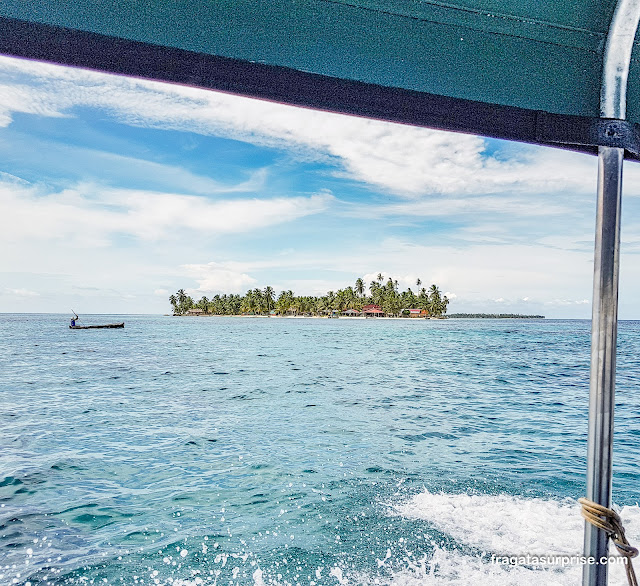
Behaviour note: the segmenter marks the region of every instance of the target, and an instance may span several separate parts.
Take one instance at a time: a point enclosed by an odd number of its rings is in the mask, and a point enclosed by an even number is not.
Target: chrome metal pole
[[[592,324],[587,479],[587,498],[606,507],[611,507],[612,469],[618,299],[621,196],[624,149],[599,147],[597,215],[594,260],[594,278]],[[640,0],[618,0],[608,33],[604,56],[600,105],[601,118],[626,119],[626,98],[628,74],[633,45],[640,18]],[[583,571],[583,586],[607,586],[607,564],[598,562],[608,555],[608,535],[586,521],[585,526],[584,553],[587,558],[594,558],[595,564],[585,564]]]
[[[612,459],[617,327],[621,193],[624,150],[618,148],[600,147],[599,152],[598,193],[594,266],[594,278],[589,418],[587,480],[587,498],[610,508],[611,502]],[[583,586],[603,586],[607,584],[607,565],[598,562],[608,556],[608,535],[587,521],[585,525],[584,555],[595,558],[596,564],[583,566]]]

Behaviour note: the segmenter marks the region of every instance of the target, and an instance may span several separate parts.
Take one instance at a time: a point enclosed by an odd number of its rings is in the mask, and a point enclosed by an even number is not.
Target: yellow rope
[[[625,568],[630,586],[638,586],[638,582],[632,564],[632,559],[638,555],[638,549],[631,546],[626,538],[621,518],[616,512],[609,508],[605,507],[585,498],[581,498],[577,500],[582,506],[581,513],[584,519],[600,529],[604,530],[611,539],[621,555],[626,558]]]

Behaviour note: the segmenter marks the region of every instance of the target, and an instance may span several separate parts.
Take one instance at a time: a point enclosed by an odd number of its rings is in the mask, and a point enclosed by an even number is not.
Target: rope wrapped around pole
[[[614,544],[621,555],[626,558],[625,568],[630,586],[638,586],[638,582],[633,567],[631,559],[637,556],[639,552],[637,548],[631,546],[627,540],[620,516],[613,510],[598,504],[584,497],[577,500],[582,505],[581,514],[584,519],[596,527],[605,531]]]

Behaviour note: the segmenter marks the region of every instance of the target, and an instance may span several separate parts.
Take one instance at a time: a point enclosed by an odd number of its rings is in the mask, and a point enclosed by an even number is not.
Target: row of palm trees
[[[295,296],[292,290],[282,291],[277,297],[274,289],[270,286],[248,290],[244,296],[231,294],[217,295],[209,299],[205,296],[196,302],[181,289],[169,298],[174,315],[183,315],[193,309],[198,309],[207,314],[220,315],[267,315],[273,312],[279,315],[319,315],[324,313],[341,312],[350,309],[361,311],[363,306],[374,304],[379,306],[387,316],[400,316],[407,313],[407,309],[419,309],[426,310],[430,316],[439,317],[446,313],[449,300],[434,283],[428,290],[422,286],[421,278],[416,280],[416,293],[410,287],[404,291],[400,291],[398,281],[390,277],[385,282],[385,277],[380,273],[367,287],[362,279],[358,278],[354,285],[335,291],[329,291],[323,296]]]

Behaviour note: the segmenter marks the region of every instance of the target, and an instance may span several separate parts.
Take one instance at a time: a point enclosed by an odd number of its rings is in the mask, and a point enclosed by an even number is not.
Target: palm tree
[[[279,314],[284,315],[290,310],[294,302],[294,296],[293,291],[289,290],[287,291],[282,291],[278,297],[276,304],[276,307]]]
[[[378,305],[381,305],[382,297],[384,293],[384,288],[376,281],[372,281],[370,285],[371,299],[371,303]]]
[[[416,286],[419,288],[422,283],[421,279],[418,277],[416,280]]]
[[[401,309],[401,298],[397,290],[398,282],[389,277],[386,284],[377,291],[377,295],[374,295],[376,304],[380,305],[385,313],[389,315],[398,315]]]
[[[207,297],[203,296],[199,302],[197,303],[197,307],[204,311],[206,313],[208,313],[208,307],[209,301]]]
[[[448,304],[449,304],[449,300],[447,296],[444,296],[442,300],[442,313],[446,313]]]
[[[358,300],[356,293],[352,287],[347,287],[346,291],[346,295],[347,309],[355,309],[357,304]]]
[[[325,305],[327,310],[331,310],[335,309],[336,295],[333,291],[328,291],[326,297]]]
[[[382,273],[378,273],[377,277],[376,278],[378,282],[382,283],[384,280],[384,275],[383,277]]]
[[[221,297],[217,294],[210,300],[209,307],[209,311],[215,315],[220,315],[224,313],[223,308],[223,303]]]
[[[440,316],[446,308],[446,305],[443,309],[442,302],[441,293],[438,287],[433,283],[429,289],[429,310],[431,315]]]
[[[362,297],[364,295],[365,287],[363,280],[360,278],[358,278],[355,283],[355,290],[358,295],[358,296]]]
[[[408,309],[417,307],[418,299],[411,289],[412,288],[408,288],[407,291],[402,292],[401,297],[401,301],[402,309]]]
[[[187,295],[184,289],[179,289],[177,293],[177,300],[178,304],[177,308],[177,312],[180,316],[185,313],[194,306],[193,299]]]
[[[264,298],[267,304],[267,312],[271,312],[271,307],[273,304],[275,293],[274,289],[270,286],[266,286],[264,292]]]
[[[349,302],[349,296],[348,289],[340,289],[336,294],[333,306],[333,308],[341,312],[347,309]]]
[[[169,298],[169,300],[173,308],[173,310],[174,316],[177,312],[177,306],[178,302],[176,296],[172,294]]]
[[[255,305],[254,311],[258,313],[264,313],[266,306],[266,302],[265,298],[261,289],[255,288],[253,291],[253,297]]]
[[[420,291],[418,296],[417,303],[418,307],[425,310],[430,313],[430,304],[429,297],[425,288],[423,287]]]

